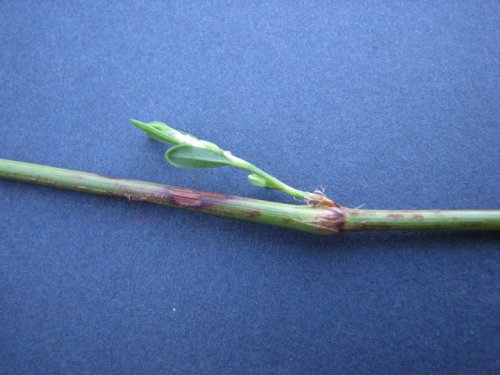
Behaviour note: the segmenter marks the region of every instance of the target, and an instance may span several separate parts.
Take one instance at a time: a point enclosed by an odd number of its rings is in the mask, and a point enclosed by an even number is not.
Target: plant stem
[[[307,200],[310,193],[296,189],[282,182],[276,178],[259,168],[250,163],[249,163],[242,159],[230,154],[226,156],[231,159],[235,164],[235,166],[241,169],[248,171],[266,179],[266,180],[272,184],[273,188],[280,190],[286,194],[303,200]]]
[[[332,234],[340,232],[367,230],[416,230],[429,229],[452,230],[500,230],[500,210],[439,211],[433,210],[358,210],[341,207],[294,205],[199,191],[134,180],[112,178],[90,173],[8,160],[0,159],[0,178],[101,195],[121,197],[131,200],[146,202],[268,224],[319,234]]]
[[[500,230],[500,210],[359,210],[349,209],[346,213],[347,218],[344,228],[345,231],[373,230]]]

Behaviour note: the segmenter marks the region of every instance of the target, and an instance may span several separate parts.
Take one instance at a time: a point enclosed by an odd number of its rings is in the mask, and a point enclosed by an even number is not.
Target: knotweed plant
[[[190,134],[174,129],[163,123],[159,122],[144,123],[136,120],[131,120],[132,124],[145,132],[148,136],[161,142],[174,145],[165,152],[165,159],[172,165],[179,168],[212,168],[226,166],[230,166],[250,172],[248,176],[248,182],[253,185],[269,189],[274,189],[279,190],[288,195],[301,199],[310,205],[317,206],[323,205],[328,206],[333,206],[334,202],[324,196],[323,191],[317,190],[310,192],[301,191],[286,184],[254,165],[234,155],[229,151],[225,151],[215,144],[209,141],[201,140]]]
[[[146,202],[279,226],[319,234],[332,234],[342,232],[369,230],[500,230],[500,210],[364,210],[347,208],[326,197],[322,191],[306,192],[290,186],[247,161],[236,156],[213,143],[175,129],[161,122],[145,123],[131,119],[132,124],[146,133],[149,137],[172,146],[165,153],[165,160],[177,168],[211,168],[229,166],[249,171],[248,182],[259,187],[278,190],[299,200],[303,204],[288,204],[200,191],[163,185],[141,181],[113,178],[90,173],[2,159],[0,159],[0,178],[101,195],[121,197],[131,200]]]

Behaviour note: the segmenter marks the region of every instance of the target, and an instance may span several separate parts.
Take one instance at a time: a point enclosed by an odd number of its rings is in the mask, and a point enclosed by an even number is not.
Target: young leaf
[[[151,138],[159,141],[164,143],[177,144],[175,137],[172,136],[171,128],[160,122],[155,122],[145,123],[135,120],[130,120],[132,124],[142,130]]]
[[[214,143],[199,139],[192,135],[172,128],[165,124],[160,122],[153,122],[145,123],[135,120],[130,120],[134,125],[144,131],[149,136],[154,139],[167,143],[173,144],[175,146],[165,153],[165,157],[168,162],[176,167],[187,168],[210,168],[230,165],[251,172],[247,180],[254,185],[269,189],[278,189],[289,195],[309,201],[310,201],[310,193],[296,189],[287,185],[250,163],[223,150]]]
[[[223,152],[218,146],[211,142],[201,140],[190,134],[173,128],[163,123],[155,121],[147,123],[145,123],[135,120],[130,120],[132,124],[145,132],[150,137],[161,142],[168,143],[175,145],[188,145],[199,148],[203,148],[218,152]]]
[[[265,188],[271,189],[276,188],[269,183],[269,181],[268,181],[262,177],[256,174],[250,174],[249,176],[248,174],[248,179],[249,183],[253,184],[253,185]]]
[[[232,161],[222,154],[211,150],[185,145],[181,145],[170,148],[165,154],[165,159],[171,164],[176,167],[183,168],[211,168],[232,165]]]

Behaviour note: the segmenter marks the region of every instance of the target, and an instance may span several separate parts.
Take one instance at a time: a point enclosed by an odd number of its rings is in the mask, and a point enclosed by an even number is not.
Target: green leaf
[[[165,159],[171,164],[176,167],[183,168],[211,168],[232,165],[232,161],[221,153],[206,149],[184,145],[181,145],[170,148],[165,154]]]
[[[132,124],[145,132],[149,137],[162,142],[177,145],[189,145],[193,147],[208,149],[217,152],[223,152],[218,146],[211,142],[201,140],[190,134],[173,128],[163,123],[155,121],[147,123],[145,123],[135,120],[130,120]]]
[[[253,185],[261,187],[270,189],[274,188],[267,180],[260,176],[256,174],[250,174],[249,176],[248,174],[248,179],[249,183],[253,184]]]
[[[157,140],[164,143],[177,144],[175,137],[172,136],[171,128],[164,124],[159,122],[155,122],[145,123],[135,120],[130,120],[133,125],[144,131],[147,135],[153,139]]]

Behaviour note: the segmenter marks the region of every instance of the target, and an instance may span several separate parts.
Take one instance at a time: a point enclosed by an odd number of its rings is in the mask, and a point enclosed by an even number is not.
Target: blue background
[[[500,120],[499,102],[500,6],[498,1],[305,2],[205,2],[180,4],[151,1],[1,1],[0,6],[0,157],[225,193],[289,202],[286,196],[246,184],[244,172],[226,168],[207,170],[178,170],[163,163],[164,145],[151,141],[128,123],[128,119],[160,120],[214,142],[251,161],[293,185],[308,191],[324,185],[328,194],[345,205],[372,208],[499,208]],[[368,233],[323,237],[144,204],[0,181],[0,374],[92,374],[193,373],[216,374],[397,373],[492,374],[499,371],[500,254],[498,233]]]

